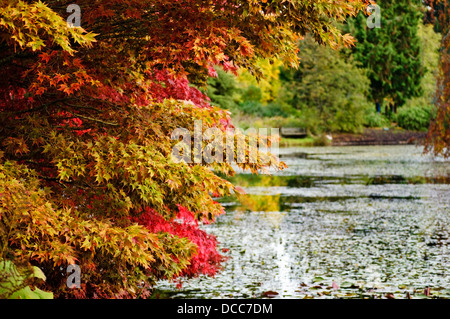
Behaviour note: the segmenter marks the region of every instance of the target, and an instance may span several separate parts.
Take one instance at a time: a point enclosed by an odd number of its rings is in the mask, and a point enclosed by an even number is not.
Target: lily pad
[[[322,282],[324,281],[324,278],[319,276],[316,277],[315,276],[313,280],[311,280],[315,283]]]

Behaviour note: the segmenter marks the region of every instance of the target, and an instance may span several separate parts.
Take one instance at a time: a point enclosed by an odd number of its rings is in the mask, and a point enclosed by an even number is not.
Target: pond
[[[450,298],[450,259],[449,244],[450,222],[450,161],[422,155],[422,148],[411,145],[397,146],[317,147],[280,149],[280,157],[289,166],[285,170],[268,175],[253,175],[241,173],[232,178],[233,183],[242,186],[248,194],[241,203],[234,198],[221,199],[227,213],[219,217],[215,224],[202,226],[206,231],[215,235],[229,258],[224,264],[224,269],[213,278],[201,277],[184,282],[181,289],[176,289],[176,284],[163,281],[159,283],[155,292],[158,297],[173,298],[430,298]]]

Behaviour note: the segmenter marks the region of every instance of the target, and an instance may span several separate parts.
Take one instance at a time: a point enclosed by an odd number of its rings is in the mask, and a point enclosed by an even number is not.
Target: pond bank
[[[369,145],[395,145],[418,144],[425,139],[427,133],[425,132],[410,131],[398,129],[393,129],[385,130],[381,128],[372,128],[368,129],[365,129],[363,133],[359,134],[342,133],[333,135],[332,146],[346,146]]]

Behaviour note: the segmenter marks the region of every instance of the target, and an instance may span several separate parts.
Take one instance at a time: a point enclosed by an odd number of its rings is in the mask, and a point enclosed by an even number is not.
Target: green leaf
[[[324,281],[324,278],[319,276],[315,277],[314,276],[313,282],[315,283]]]
[[[43,291],[37,288],[36,288],[33,292],[29,286],[26,287],[17,291],[10,296],[9,299],[53,299],[53,293]]]
[[[353,287],[353,283],[348,281],[346,281],[341,284],[341,288],[349,288]]]
[[[37,288],[34,290],[34,294],[38,296],[40,300],[41,299],[53,299],[53,297],[54,297],[52,292],[48,292],[41,290]]]
[[[13,293],[9,298],[10,299],[39,299],[41,298],[37,298],[37,294],[36,296],[31,290],[29,286],[26,287],[21,289]]]
[[[41,279],[45,281],[46,279],[46,277],[42,270],[39,267],[33,266],[33,273],[34,277]]]

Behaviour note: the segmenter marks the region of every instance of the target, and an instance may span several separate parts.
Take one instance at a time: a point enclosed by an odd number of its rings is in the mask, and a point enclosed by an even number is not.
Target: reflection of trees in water
[[[272,196],[264,195],[244,195],[239,198],[241,205],[236,209],[240,211],[267,212],[277,212],[281,211],[280,206],[280,195],[270,195]]]
[[[240,201],[241,205],[236,207],[236,211],[235,218],[241,220],[241,219],[248,223],[248,221],[245,217],[245,214],[248,214],[252,212],[264,212],[260,216],[266,220],[272,227],[278,228],[285,215],[283,212],[282,205],[280,205],[280,195],[275,195],[271,196],[265,195],[245,195],[240,197]],[[249,229],[251,229],[252,225],[248,225]]]

